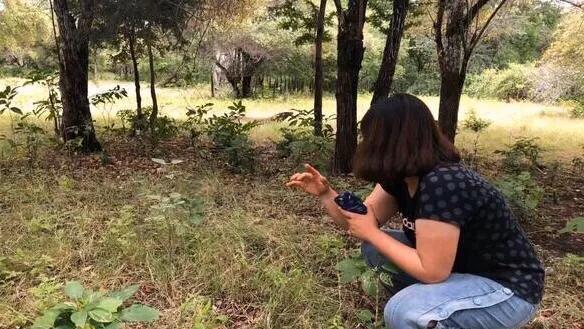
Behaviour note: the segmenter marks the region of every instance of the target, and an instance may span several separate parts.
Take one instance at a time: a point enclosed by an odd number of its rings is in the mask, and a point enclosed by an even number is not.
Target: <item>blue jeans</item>
[[[384,315],[386,326],[391,329],[433,328],[440,329],[491,329],[520,328],[525,325],[535,316],[536,306],[514,295],[511,290],[494,281],[487,278],[471,274],[453,273],[446,281],[435,284],[423,284],[403,272],[396,274],[391,274],[393,286],[388,288],[393,295],[385,306]],[[388,262],[376,249],[365,242],[362,246],[362,253],[369,266],[381,268],[383,264]],[[387,233],[403,243],[411,246],[403,232],[391,230]]]

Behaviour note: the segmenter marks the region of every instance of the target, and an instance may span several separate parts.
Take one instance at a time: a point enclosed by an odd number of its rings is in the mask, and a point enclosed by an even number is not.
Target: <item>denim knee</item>
[[[392,329],[411,328],[417,328],[417,319],[421,316],[417,312],[416,306],[411,304],[412,299],[404,290],[389,299],[384,309],[384,320],[387,327]]]

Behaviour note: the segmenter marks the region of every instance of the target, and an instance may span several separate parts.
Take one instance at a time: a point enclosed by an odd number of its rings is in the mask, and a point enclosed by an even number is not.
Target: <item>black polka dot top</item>
[[[541,302],[544,280],[544,270],[535,253],[534,249],[509,208],[501,193],[475,172],[459,164],[441,164],[421,178],[414,197],[410,196],[406,183],[402,181],[397,184],[380,184],[386,191],[396,198],[400,211],[404,217],[404,233],[415,244],[415,219],[431,219],[451,223],[460,227],[461,232],[453,272],[474,274],[489,278],[512,290],[516,295],[533,304]]]

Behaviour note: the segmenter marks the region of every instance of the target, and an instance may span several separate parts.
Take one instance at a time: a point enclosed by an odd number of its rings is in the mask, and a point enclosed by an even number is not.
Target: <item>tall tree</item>
[[[326,15],[327,0],[320,0],[320,6],[318,7],[310,0],[287,0],[272,9],[277,17],[281,18],[279,26],[283,28],[297,33],[298,35],[295,40],[295,45],[300,46],[306,44],[314,44],[315,51],[314,58],[314,130],[314,134],[318,136],[322,134],[323,119],[322,110],[322,101],[324,76],[323,59],[323,43],[331,39],[330,34],[325,29],[325,27],[331,25],[334,16]]]
[[[327,0],[321,0],[320,3],[316,24],[315,57],[315,69],[314,92],[314,134],[318,136],[322,135],[323,118],[322,109],[323,85],[323,69],[322,48],[324,37],[324,31],[326,8]]]
[[[54,0],[54,9],[57,19],[59,30],[60,66],[60,88],[63,108],[62,127],[63,138],[65,142],[82,137],[81,150],[87,152],[101,151],[101,146],[96,137],[88,99],[89,38],[95,11],[95,5],[94,0]]]
[[[336,84],[337,118],[337,124],[335,148],[333,163],[333,172],[337,174],[351,173],[351,164],[357,145],[357,102],[359,74],[364,54],[363,37],[367,0],[348,0],[348,7],[344,10],[340,0],[335,0],[338,23],[337,46],[337,80]]]
[[[451,141],[455,139],[460,101],[465,81],[468,64],[474,50],[490,23],[503,6],[508,0],[479,0],[475,1],[461,0],[439,0],[437,4],[437,12],[434,24],[434,31],[441,79],[439,113],[439,125],[444,133]]]
[[[409,5],[409,0],[393,0],[392,13],[390,28],[387,37],[382,60],[377,78],[375,84],[371,104],[373,104],[380,99],[388,96],[392,83],[397,63],[400,46],[405,26],[405,22]]]

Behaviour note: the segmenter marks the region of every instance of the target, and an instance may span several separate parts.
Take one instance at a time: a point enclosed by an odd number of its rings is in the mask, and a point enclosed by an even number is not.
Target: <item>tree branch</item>
[[[495,9],[488,18],[487,20],[480,30],[479,33],[474,36],[471,40],[468,51],[465,48],[465,57],[467,53],[471,54],[473,50],[476,46],[485,32],[492,20],[500,10],[507,1],[508,0],[501,0],[501,1],[497,6]]]
[[[572,0],[557,0],[560,2],[566,3],[577,8],[584,10],[584,2],[579,3]]]

